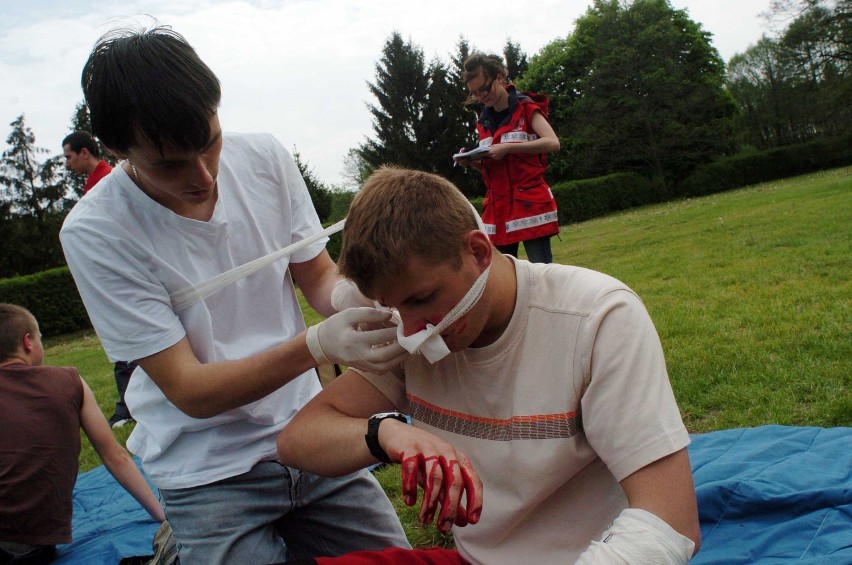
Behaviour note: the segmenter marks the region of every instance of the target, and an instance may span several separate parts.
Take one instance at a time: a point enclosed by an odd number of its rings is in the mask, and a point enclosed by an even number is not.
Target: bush
[[[661,186],[636,173],[616,173],[601,177],[556,183],[552,188],[557,204],[560,224],[580,222],[619,210],[639,206],[662,199]]]
[[[698,196],[715,193],[759,183],[852,164],[852,138],[847,137],[842,139],[813,141],[808,143],[777,148],[755,153],[737,155],[700,166],[679,185],[677,192],[682,196]]]
[[[68,267],[60,267],[31,275],[0,280],[0,301],[16,304],[28,309],[39,322],[41,333],[45,336],[55,336],[93,327],[92,326]]]

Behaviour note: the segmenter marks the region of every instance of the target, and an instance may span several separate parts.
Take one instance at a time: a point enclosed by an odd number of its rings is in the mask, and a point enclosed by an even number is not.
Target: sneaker
[[[129,417],[124,417],[117,414],[113,414],[108,421],[112,429],[117,429],[122,427],[127,424],[136,421]]]

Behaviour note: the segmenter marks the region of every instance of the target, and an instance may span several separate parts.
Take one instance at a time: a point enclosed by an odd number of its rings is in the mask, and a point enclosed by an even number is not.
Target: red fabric
[[[410,550],[395,547],[385,549],[381,551],[365,551],[355,552],[339,557],[324,557],[316,558],[317,565],[397,565],[403,563],[413,565],[465,565],[469,562],[464,560],[456,550],[437,548]]]
[[[83,188],[84,194],[88,192],[92,188],[105,176],[111,172],[112,167],[103,160],[101,160],[96,167],[93,172],[89,175]]]
[[[485,224],[494,225],[494,233],[488,234],[495,245],[506,245],[559,233],[558,222],[555,217],[556,203],[551,191],[543,177],[547,164],[547,154],[512,153],[500,160],[486,158],[481,161],[483,178],[488,190],[483,201],[482,219]],[[507,124],[497,129],[493,135],[478,122],[477,129],[480,140],[493,136],[492,145],[500,144],[502,135],[514,132],[535,133],[531,125],[533,114],[538,111],[546,118],[549,103],[546,96],[534,93],[518,94],[518,102]],[[506,224],[513,221],[528,221],[535,225],[507,231]],[[537,219],[549,213],[553,219],[542,223]]]

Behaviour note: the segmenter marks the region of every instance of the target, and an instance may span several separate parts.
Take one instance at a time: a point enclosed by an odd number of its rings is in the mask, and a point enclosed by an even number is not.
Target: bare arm
[[[278,454],[283,464],[326,476],[337,476],[350,473],[376,462],[366,445],[367,419],[373,414],[394,409],[389,399],[360,375],[348,370],[301,409],[278,437]],[[404,502],[410,506],[416,503],[418,485],[425,490],[420,512],[420,521],[425,524],[431,523],[440,505],[437,527],[444,532],[449,531],[453,523],[460,526],[477,522],[481,513],[483,497],[483,486],[466,455],[435,435],[389,418],[379,426],[379,442],[393,462],[401,463]]]
[[[488,155],[489,158],[499,160],[509,153],[529,153],[536,154],[557,152],[560,148],[559,138],[545,117],[537,110],[533,115],[531,126],[538,138],[534,140],[521,143],[499,143],[492,145]]]
[[[294,281],[304,295],[311,307],[322,315],[328,317],[336,312],[331,303],[330,299],[333,287],[340,278],[336,265],[331,259],[327,251],[323,251],[313,259],[302,263],[291,263],[289,267]]]
[[[164,512],[157,498],[126,450],[116,440],[91,390],[85,381],[81,377],[81,382],[83,386],[83,401],[80,415],[82,428],[107,469],[115,478],[145,509],[155,521],[160,522],[165,520]]]
[[[373,414],[395,409],[390,400],[360,375],[352,371],[346,371],[299,411],[278,437],[279,458],[284,464],[324,476],[342,476],[376,463],[376,459],[370,454],[364,439],[367,429],[367,419]]]
[[[316,365],[307,347],[304,331],[291,340],[249,357],[212,363],[201,363],[195,355],[186,337],[167,349],[139,360],[139,364],[163,392],[166,397],[182,411],[195,418],[208,418],[223,412],[261,399]]]
[[[658,460],[633,473],[621,481],[621,485],[627,497],[630,508],[642,509],[655,515],[666,522],[675,530],[695,543],[695,552],[698,551],[701,539],[695,490],[687,449],[685,448],[668,456]]]

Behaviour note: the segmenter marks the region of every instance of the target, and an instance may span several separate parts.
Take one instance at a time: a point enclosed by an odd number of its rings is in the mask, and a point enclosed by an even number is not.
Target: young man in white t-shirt
[[[380,370],[398,363],[405,351],[392,340],[395,330],[356,331],[361,322],[385,322],[390,314],[373,308],[353,309],[337,314],[330,295],[342,280],[321,239],[195,303],[174,298],[217,276],[317,234],[322,230],[304,183],[290,154],[270,135],[223,135],[217,113],[220,100],[219,81],[181,36],[164,27],[148,30],[110,32],[97,43],[84,68],[82,83],[95,134],[123,162],[69,213],[60,235],[66,258],[92,322],[110,359],[139,360],[125,397],[137,424],[127,443],[159,489],[184,565],[220,563],[270,563],[298,557],[340,554],[355,550],[408,545],[396,515],[374,477],[362,471],[334,481],[280,465],[275,438],[293,416],[321,388],[314,367],[326,360]],[[314,309],[329,317],[308,335],[293,285],[298,286]]]
[[[463,561],[488,564],[549,563],[686,563],[700,544],[696,499],[686,445],[690,442],[671,389],[658,336],[641,300],[624,284],[604,274],[573,266],[534,264],[497,253],[463,195],[446,179],[424,172],[387,168],[374,173],[352,201],[345,228],[339,267],[364,295],[398,311],[400,340],[423,355],[413,355],[392,372],[350,370],[308,403],[278,438],[281,462],[332,477],[381,461],[401,464],[403,494],[408,505],[416,504],[418,483],[424,490],[420,519],[454,535],[459,558],[444,554],[447,563]],[[376,563],[402,559],[398,549],[372,555]],[[319,564],[347,563],[342,559],[316,559]],[[410,425],[394,410],[410,415]]]

